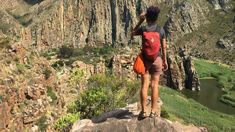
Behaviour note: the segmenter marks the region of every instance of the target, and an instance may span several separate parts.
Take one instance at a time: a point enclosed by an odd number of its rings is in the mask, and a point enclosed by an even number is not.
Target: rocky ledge
[[[193,125],[184,125],[178,122],[173,122],[166,119],[160,117],[150,118],[146,118],[142,120],[137,119],[140,108],[138,103],[133,103],[135,104],[131,104],[126,107],[121,109],[117,109],[110,112],[105,113],[98,117],[96,117],[92,119],[84,119],[76,122],[73,126],[71,132],[98,132],[96,131],[109,132],[111,131],[116,132],[148,132],[146,131],[153,132],[158,132],[156,131],[163,132],[169,131],[172,132],[207,132],[207,129],[206,129],[202,127],[197,127]],[[159,111],[163,102],[159,101],[158,101],[159,107]],[[150,105],[148,102],[148,107],[149,109]]]

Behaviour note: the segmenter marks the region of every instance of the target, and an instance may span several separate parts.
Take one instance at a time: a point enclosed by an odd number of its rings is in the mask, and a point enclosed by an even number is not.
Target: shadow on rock
[[[137,116],[133,114],[133,113],[126,109],[115,109],[115,110],[105,113],[99,116],[95,117],[91,119],[93,123],[99,123],[104,122],[109,118],[124,119],[131,119],[136,117]]]

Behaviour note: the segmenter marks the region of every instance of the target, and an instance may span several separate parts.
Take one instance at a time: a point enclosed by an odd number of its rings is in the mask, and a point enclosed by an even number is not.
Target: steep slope
[[[235,37],[234,28],[235,30],[234,21],[234,13],[235,1],[219,1],[219,2],[215,0],[207,1],[208,2],[201,0],[194,3],[194,2],[185,1],[174,6],[171,11],[168,19],[166,23],[165,28],[168,33],[168,36],[171,41],[170,41],[179,51],[179,47],[184,48],[189,50],[190,54],[197,57],[202,58],[210,59],[215,61],[222,62],[232,65],[234,65],[235,60],[234,52],[235,54],[234,47]]]

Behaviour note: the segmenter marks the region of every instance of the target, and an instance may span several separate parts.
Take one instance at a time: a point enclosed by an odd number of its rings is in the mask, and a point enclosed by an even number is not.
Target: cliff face
[[[133,25],[137,23],[140,12],[145,10],[150,5],[161,4],[163,3],[169,6],[173,6],[171,10],[170,16],[165,26],[166,31],[169,39],[170,45],[174,45],[175,41],[185,34],[189,33],[198,28],[205,18],[206,8],[199,6],[204,2],[200,1],[199,3],[175,1],[156,1],[150,0],[146,1],[138,0],[134,0],[130,1],[126,0],[122,0],[110,1],[112,0],[99,1],[87,0],[89,1],[65,0],[56,1],[54,0],[45,0],[45,1],[34,4],[18,10],[22,11],[19,13],[12,9],[16,6],[11,6],[7,7],[8,13],[16,19],[22,27],[15,27],[15,29],[23,29],[19,35],[21,39],[26,37],[30,42],[26,45],[31,47],[36,52],[59,47],[63,45],[68,45],[72,47],[84,47],[85,45],[94,46],[101,46],[105,44],[114,44],[112,45],[128,44],[130,40],[130,31]],[[184,66],[173,61],[169,61],[169,65],[174,65],[169,73],[163,84],[168,84],[168,86],[173,86],[177,89],[183,89],[185,86],[185,73]],[[173,52],[169,52],[171,59],[177,57]],[[133,41],[139,43],[140,38]],[[27,6],[27,3],[23,4]]]
[[[127,0],[100,0],[96,1],[90,0],[62,0],[53,2],[52,1],[53,5],[48,6],[48,1],[43,2],[37,7],[32,7],[37,9],[39,11],[32,10],[35,11],[31,14],[40,13],[32,20],[39,20],[29,26],[31,30],[31,33],[34,39],[33,42],[34,44],[39,46],[45,44],[51,47],[57,47],[61,45],[71,45],[75,47],[82,47],[87,44],[93,46],[108,44],[123,43],[127,43],[130,38],[130,30],[132,25],[137,22],[136,15],[143,9],[147,6],[155,3],[151,0],[146,1],[136,0],[129,1]]]
[[[177,40],[185,35],[189,33],[191,33],[196,30],[202,25],[209,23],[209,22],[206,17],[209,11],[208,6],[203,0],[200,0],[196,1],[185,1],[174,4],[169,14],[169,17],[165,25],[165,28],[169,38],[173,44],[174,45]]]

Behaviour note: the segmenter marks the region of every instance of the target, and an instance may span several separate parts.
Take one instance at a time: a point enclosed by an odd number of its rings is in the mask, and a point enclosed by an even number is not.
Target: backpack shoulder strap
[[[161,27],[157,25],[156,28],[156,32],[159,32],[160,34],[161,28]]]

